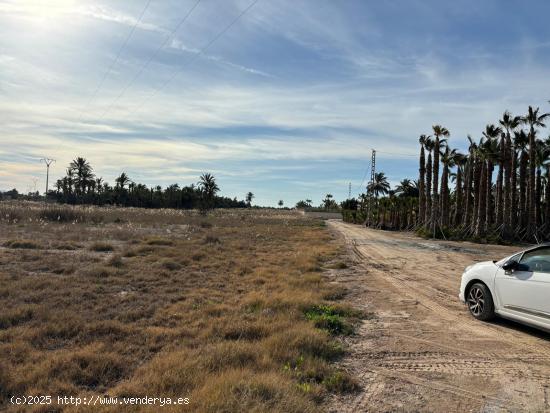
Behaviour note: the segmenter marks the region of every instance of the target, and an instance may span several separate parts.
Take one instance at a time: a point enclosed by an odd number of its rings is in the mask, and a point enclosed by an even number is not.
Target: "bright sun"
[[[6,9],[20,12],[34,19],[43,20],[56,20],[66,16],[73,11],[77,5],[78,1],[74,0],[29,0],[11,1],[0,1],[0,9]]]

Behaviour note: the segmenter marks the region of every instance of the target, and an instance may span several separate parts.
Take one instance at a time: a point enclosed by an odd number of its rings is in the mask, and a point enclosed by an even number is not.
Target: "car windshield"
[[[508,256],[495,263],[497,266],[501,266],[505,264],[506,262],[510,260],[514,260],[519,261],[520,258],[523,252],[521,252],[514,255]]]

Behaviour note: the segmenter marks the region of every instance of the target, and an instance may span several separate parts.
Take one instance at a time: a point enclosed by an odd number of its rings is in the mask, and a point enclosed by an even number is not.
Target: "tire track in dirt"
[[[457,298],[462,269],[471,262],[503,257],[511,253],[516,249],[499,246],[480,246],[475,244],[428,241],[406,234],[372,230],[336,221],[329,221],[329,226],[343,236],[350,249],[351,260],[355,261],[355,267],[340,276],[338,281],[351,288],[350,302],[375,315],[362,323],[356,336],[347,339],[352,355],[342,363],[360,380],[364,387],[360,394],[338,400],[338,412],[375,411],[545,411],[547,407],[548,391],[547,387],[550,382],[550,337],[510,323],[486,324],[472,319]]]

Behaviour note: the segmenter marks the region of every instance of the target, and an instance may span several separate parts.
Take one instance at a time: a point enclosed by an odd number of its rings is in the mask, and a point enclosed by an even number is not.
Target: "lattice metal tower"
[[[365,223],[369,227],[371,223],[371,215],[373,199],[373,194],[371,193],[370,192],[369,188],[371,187],[375,180],[375,173],[376,167],[375,169],[376,159],[376,150],[372,149],[371,162],[371,176],[368,187],[367,188],[367,193],[369,196],[368,200],[367,215]]]

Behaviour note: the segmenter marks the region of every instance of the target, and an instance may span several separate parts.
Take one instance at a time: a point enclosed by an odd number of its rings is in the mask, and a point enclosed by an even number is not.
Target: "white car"
[[[497,315],[545,330],[550,332],[550,243],[534,247],[505,258],[497,262],[493,261],[481,262],[467,267],[462,275],[459,297],[468,307],[471,314],[477,319],[485,321],[490,319]]]

